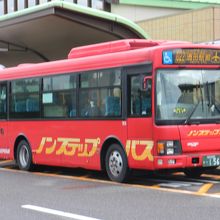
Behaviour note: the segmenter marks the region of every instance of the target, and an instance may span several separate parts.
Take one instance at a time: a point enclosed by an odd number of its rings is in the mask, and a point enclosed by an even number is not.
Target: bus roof
[[[0,81],[30,77],[45,76],[53,74],[61,74],[69,72],[75,72],[86,71],[94,69],[100,69],[124,66],[134,64],[143,63],[147,61],[151,61],[155,58],[150,58],[151,56],[155,56],[156,53],[147,53],[151,51],[154,52],[164,50],[186,48],[201,48],[220,49],[220,47],[212,45],[193,44],[189,42],[175,41],[157,41],[138,39],[130,39],[126,40],[121,40],[85,46],[73,48],[68,55],[68,59],[46,62],[35,64],[28,63],[26,64],[21,64],[16,67],[6,68],[0,70]],[[114,53],[114,56],[111,55]]]
[[[179,44],[188,43],[190,42],[176,41],[158,41],[139,39],[130,39],[126,40],[120,40],[109,42],[101,43],[85,46],[77,47],[72,49],[68,55],[68,59],[84,57],[107,54],[112,53],[120,52],[138,49],[145,48],[168,44]]]

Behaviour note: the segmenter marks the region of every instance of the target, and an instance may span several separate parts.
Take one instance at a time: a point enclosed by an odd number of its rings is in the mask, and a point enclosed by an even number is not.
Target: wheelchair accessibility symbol
[[[173,64],[173,55],[172,51],[164,51],[163,54],[163,64]]]

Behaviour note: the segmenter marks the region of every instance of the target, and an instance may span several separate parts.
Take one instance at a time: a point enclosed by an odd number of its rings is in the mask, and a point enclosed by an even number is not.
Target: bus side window
[[[121,88],[121,69],[115,68],[113,69],[97,70],[84,73],[80,74],[80,88],[79,95],[80,97],[79,102],[80,116],[84,118],[87,117],[110,117],[108,118],[115,117],[121,117],[121,105],[122,101]]]
[[[145,116],[151,116],[152,112],[151,107],[151,99],[152,93],[151,84],[151,80],[148,80],[148,84],[150,84],[145,87],[147,88],[143,88],[142,83],[143,85],[142,77],[139,76],[141,75],[130,76],[129,86],[130,84],[129,93],[130,102],[129,105],[129,112],[131,116],[138,116],[136,117]]]
[[[11,82],[10,106],[10,117],[13,118],[20,118],[18,119],[27,118],[39,118],[40,116],[40,79],[38,78],[31,78],[27,79],[23,79],[15,80]]]
[[[114,88],[113,90],[113,94],[110,96],[106,97],[105,108],[105,116],[120,116],[121,114],[121,90],[118,88]]]
[[[76,75],[72,74],[69,74],[65,75],[61,75],[46,77],[43,78],[43,92],[42,96],[43,104],[43,113],[44,117],[51,117],[68,118],[72,118],[77,116],[76,107]]]
[[[0,117],[1,119],[5,119],[6,117],[6,109],[7,99],[7,95],[6,88],[7,88],[5,84],[4,85],[0,85]]]
[[[100,114],[100,112],[97,104],[98,102],[98,98],[97,100],[98,94],[98,90],[96,89],[91,89],[87,90],[84,90],[80,92],[80,116],[85,117],[90,117],[99,116]]]

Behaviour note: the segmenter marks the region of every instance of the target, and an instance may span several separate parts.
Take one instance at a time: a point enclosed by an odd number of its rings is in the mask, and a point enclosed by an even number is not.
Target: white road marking
[[[21,207],[25,209],[28,209],[36,211],[45,213],[59,216],[70,218],[78,220],[100,220],[100,219],[89,217],[81,215],[65,212],[57,210],[47,208],[31,205],[22,205]]]

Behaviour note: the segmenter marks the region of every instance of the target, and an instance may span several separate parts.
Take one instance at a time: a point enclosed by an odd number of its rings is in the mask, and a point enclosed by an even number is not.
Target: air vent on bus
[[[72,49],[68,55],[68,59],[84,57],[92,56],[97,55],[113,53],[131,50],[147,47],[150,47],[159,45],[162,42],[158,41],[154,41],[141,39],[129,39],[127,40],[121,40],[103,43],[101,43],[85,46],[77,47]]]

